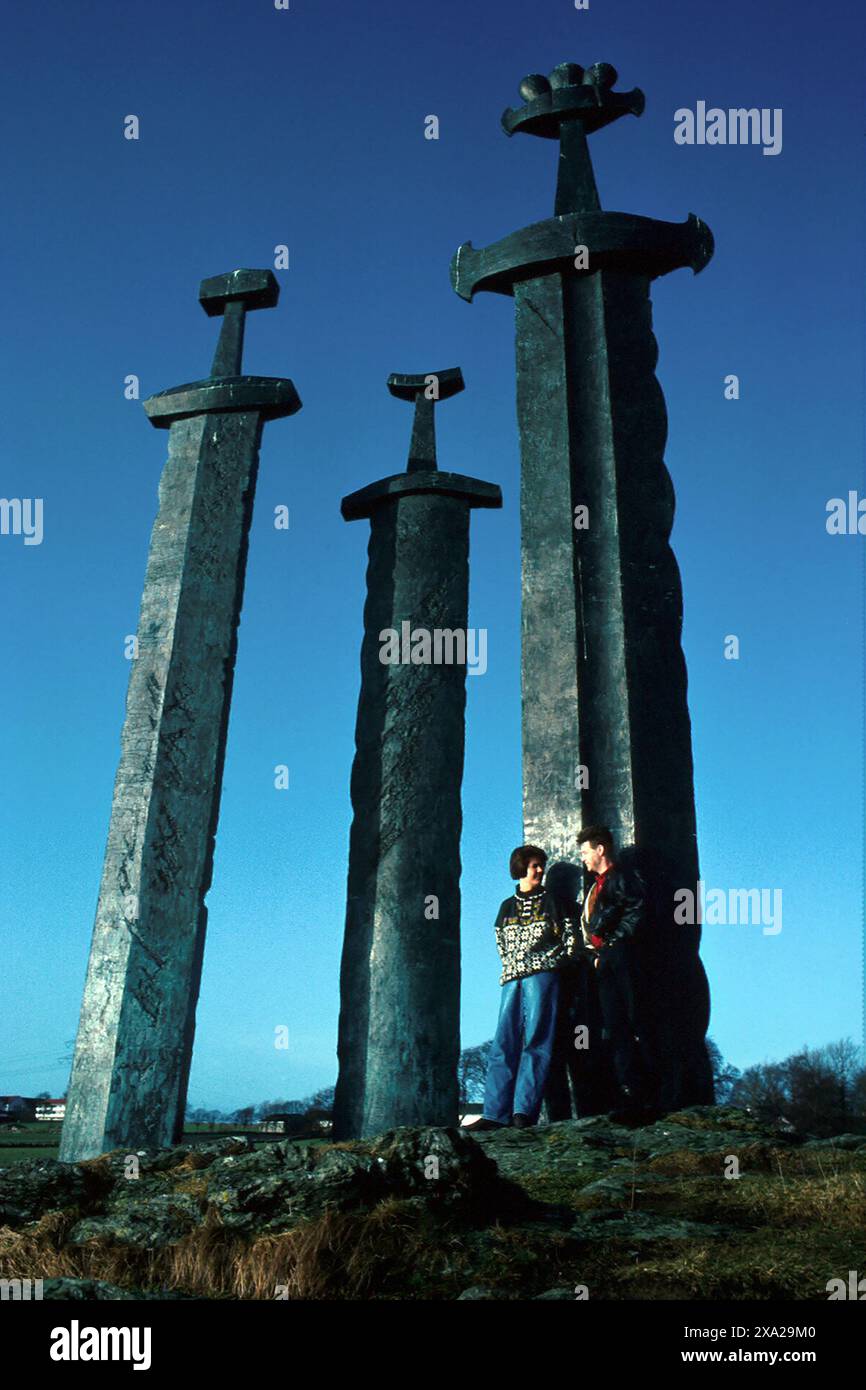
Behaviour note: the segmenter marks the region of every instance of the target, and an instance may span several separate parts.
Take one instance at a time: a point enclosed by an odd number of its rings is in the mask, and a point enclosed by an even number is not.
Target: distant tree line
[[[741,1071],[725,1061],[715,1041],[706,1039],[713,1070],[717,1105],[749,1109],[759,1119],[790,1124],[793,1128],[823,1137],[847,1132],[866,1133],[866,1066],[861,1050],[849,1037],[814,1049],[806,1047],[782,1061],[757,1063]],[[186,1122],[211,1124],[228,1123],[246,1126],[274,1115],[295,1115],[306,1123],[332,1118],[334,1087],[329,1085],[300,1100],[277,1099],[227,1112],[199,1108],[187,1110]],[[491,1040],[461,1051],[458,1070],[460,1107],[482,1101]]]
[[[713,1058],[717,1081],[717,1099],[719,1103],[749,1109],[762,1119],[786,1121],[796,1129],[824,1137],[846,1132],[866,1134],[866,1068],[861,1050],[849,1037],[814,1049],[806,1047],[780,1062],[765,1062],[748,1067],[742,1073]]]
[[[188,1107],[185,1116],[186,1123],[211,1124],[234,1124],[245,1126],[264,1121],[273,1115],[295,1115],[306,1121],[331,1118],[335,1086],[322,1088],[301,1100],[276,1099],[242,1107],[232,1111]]]
[[[741,1071],[724,1060],[717,1044],[708,1037],[707,1046],[713,1070],[717,1105],[750,1109],[758,1119],[787,1122],[795,1129],[826,1137],[846,1132],[866,1133],[866,1062],[860,1049],[849,1037],[814,1049],[806,1047],[782,1061],[757,1063]],[[481,1101],[491,1041],[461,1052],[459,1072],[460,1105]]]

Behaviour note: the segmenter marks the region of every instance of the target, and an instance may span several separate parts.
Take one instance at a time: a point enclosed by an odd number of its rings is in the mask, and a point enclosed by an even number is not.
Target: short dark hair
[[[523,878],[526,874],[530,860],[534,858],[539,860],[544,868],[547,862],[547,856],[543,849],[533,845],[522,845],[513,850],[510,859],[509,865],[511,877],[516,880]]]
[[[604,826],[591,826],[579,832],[578,841],[578,846],[588,841],[593,847],[600,845],[604,847],[605,854],[609,856],[613,851],[613,838],[610,830]]]

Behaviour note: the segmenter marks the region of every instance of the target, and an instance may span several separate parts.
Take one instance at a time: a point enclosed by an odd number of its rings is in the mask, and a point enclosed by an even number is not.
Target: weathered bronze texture
[[[472,507],[501,507],[499,487],[437,468],[433,415],[434,403],[463,389],[459,369],[417,376],[392,376],[387,384],[393,395],[416,403],[408,470],[375,483],[343,499],[341,511],[346,520],[369,518],[371,526],[355,756],[351,778],[352,822],[343,960],[334,1131],[341,1138],[369,1136],[399,1125],[452,1125],[457,1123],[460,972],[460,849],[466,662],[383,660],[383,634],[463,633],[467,632],[469,516]]]
[[[712,1100],[712,1086],[703,1038],[708,1020],[708,989],[698,954],[699,926],[673,927],[673,889],[698,889],[698,861],[686,668],[681,647],[682,599],[679,571],[668,541],[674,516],[674,492],[663,458],[667,427],[664,399],[654,373],[657,359],[649,293],[651,280],[683,265],[701,271],[713,253],[712,233],[694,214],[680,224],[601,210],[586,137],[626,114],[642,114],[642,92],[615,93],[617,74],[609,64],[561,64],[548,77],[532,75],[520,87],[526,104],[503,115],[505,133],[523,132],[560,142],[555,214],[480,251],[465,243],[452,258],[453,289],[467,301],[480,289],[513,295],[516,309],[517,396],[521,449],[523,803],[525,840],[543,846],[553,860],[576,861],[578,831],[591,823],[609,825],[623,854],[641,864],[650,879],[660,975],[658,985],[672,1011],[662,1090],[665,1104]]]
[[[301,404],[291,380],[240,376],[245,310],[274,306],[280,291],[272,272],[241,270],[203,282],[199,296],[207,314],[225,314],[212,377],[149,398],[143,405],[154,427],[170,429],[168,459],[159,485],[159,509],[151,538],[106,851],[60,1151],[62,1161],[82,1160],[116,1148],[154,1147],[178,1141],[182,1129],[207,920],[206,895],[210,886],[245,569],[263,420],[294,414]]]

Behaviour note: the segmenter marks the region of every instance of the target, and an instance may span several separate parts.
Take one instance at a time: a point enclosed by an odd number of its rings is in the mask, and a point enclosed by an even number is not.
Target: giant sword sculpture
[[[460,973],[460,847],[466,667],[466,639],[470,510],[502,506],[499,486],[437,469],[433,405],[464,389],[459,368],[426,375],[393,375],[387,384],[393,395],[416,404],[407,471],[380,480],[343,499],[341,511],[347,521],[369,519],[371,527],[355,755],[350,785],[354,817],[351,828],[346,922],[343,952],[334,1132],[340,1138],[369,1136],[398,1125],[457,1124]],[[385,660],[384,636],[405,633],[413,648],[397,661]],[[423,643],[440,635],[443,660],[425,658]]]
[[[683,265],[700,272],[713,254],[712,233],[694,214],[680,225],[601,209],[586,137],[628,113],[642,114],[643,93],[613,91],[617,76],[611,65],[562,63],[548,76],[527,76],[519,88],[526,104],[503,113],[506,134],[521,132],[559,141],[559,166],[554,215],[480,251],[463,244],[452,261],[452,284],[466,301],[482,289],[514,296],[516,313],[517,397],[521,451],[523,813],[525,839],[544,846],[552,858],[575,860],[579,828],[592,823],[609,825],[618,843],[656,857],[662,938],[671,946],[662,980],[674,1012],[669,1018],[675,1055],[668,1062],[663,1098],[667,1106],[713,1099],[703,1038],[708,1019],[708,992],[698,953],[699,927],[671,928],[673,887],[697,891],[698,861],[686,668],[681,648],[682,598],[678,568],[669,543],[675,496],[662,456],[667,433],[664,400],[654,372],[657,357],[649,295],[650,281]]]
[[[170,430],[168,457],[159,486],[159,509],[151,539],[139,621],[137,654],[132,664],[108,838],[60,1151],[62,1161],[82,1160],[118,1147],[163,1146],[179,1140],[182,1129],[207,918],[205,896],[210,886],[244,578],[263,421],[295,414],[301,404],[291,380],[240,375],[246,311],[275,306],[280,289],[270,270],[240,270],[202,282],[199,297],[206,314],[224,316],[210,378],[157,394],[143,403],[153,426]]]

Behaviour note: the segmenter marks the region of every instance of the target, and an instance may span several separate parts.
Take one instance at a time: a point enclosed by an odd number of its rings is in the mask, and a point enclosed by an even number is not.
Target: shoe
[[[646,1105],[623,1103],[608,1114],[608,1118],[614,1123],[636,1128],[650,1125],[656,1122],[660,1117],[659,1111]]]
[[[486,1118],[482,1118],[469,1125],[463,1126],[464,1130],[469,1133],[475,1133],[479,1131],[483,1131],[496,1130],[507,1127],[495,1121]]]
[[[610,1112],[607,1117],[611,1123],[628,1127],[636,1126],[639,1122],[637,1118],[637,1112],[625,1107],[620,1107]]]
[[[513,1115],[512,1120],[512,1126],[517,1129],[524,1129],[529,1127],[533,1127],[534,1123],[528,1116],[519,1112]]]
[[[615,1107],[609,1112],[608,1117],[612,1123],[630,1126],[639,1124],[642,1108],[632,1089],[626,1085],[619,1085],[619,1100]]]

